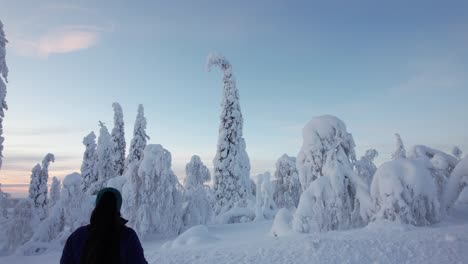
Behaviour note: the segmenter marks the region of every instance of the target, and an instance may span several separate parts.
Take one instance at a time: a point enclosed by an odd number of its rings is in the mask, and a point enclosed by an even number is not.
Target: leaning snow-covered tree
[[[112,151],[113,157],[113,162],[114,170],[118,175],[122,175],[125,167],[126,149],[125,135],[124,126],[123,113],[122,108],[119,103],[114,103],[112,104],[114,111],[114,126],[111,135],[113,147]]]
[[[365,182],[367,186],[370,186],[373,177],[377,169],[377,168],[373,161],[378,156],[378,152],[374,149],[370,149],[366,151],[365,155],[361,157],[361,159],[355,162],[355,170],[357,175]]]
[[[52,183],[50,188],[49,197],[50,195],[49,202],[49,207],[51,208],[58,202],[60,198],[61,184],[57,177],[53,177],[52,179]]]
[[[276,163],[275,180],[275,191],[273,197],[276,204],[279,208],[287,208],[289,209],[297,207],[302,190],[300,185],[298,173],[296,167],[296,158],[284,154],[278,159]]]
[[[87,192],[91,185],[98,181],[97,164],[97,160],[98,160],[96,148],[97,148],[96,141],[96,137],[94,132],[90,132],[83,140],[83,144],[85,145],[85,151],[83,155],[83,159],[81,167],[81,174],[83,179],[82,182],[82,191]]]
[[[55,158],[53,154],[49,153],[44,157],[42,163],[42,167],[38,163],[32,170],[31,179],[29,189],[29,197],[33,204],[35,210],[41,221],[47,217],[48,209],[47,193],[48,193],[47,187],[48,177],[48,169],[50,162],[54,162]]]
[[[102,188],[106,186],[108,180],[116,176],[114,171],[112,151],[112,144],[111,137],[106,126],[100,121],[100,134],[98,139],[97,152],[97,167],[98,181],[93,184],[89,189],[88,193],[94,194],[98,192]]]
[[[146,130],[147,122],[146,118],[144,115],[144,109],[142,103],[138,107],[138,111],[134,127],[133,136],[130,145],[129,153],[126,161],[127,167],[131,163],[135,161],[141,161],[143,157],[144,150],[147,144],[147,140],[151,138],[146,134]]]
[[[182,224],[181,206],[182,198],[180,191],[179,183],[171,168],[171,153],[160,145],[151,144],[146,146],[142,160],[138,170],[138,176],[141,182],[140,203],[137,214],[137,219],[135,225],[137,232],[143,237],[150,234],[169,235],[177,234],[181,230]]]
[[[3,144],[4,140],[3,133],[3,120],[5,115],[5,111],[9,109],[8,108],[5,98],[6,100],[7,89],[6,84],[8,81],[8,68],[6,62],[6,46],[7,40],[3,28],[3,24],[0,20],[0,168],[2,167],[3,159]]]
[[[239,95],[235,80],[232,71],[232,66],[226,58],[220,55],[210,54],[206,63],[209,70],[212,66],[219,66],[223,72],[223,93],[221,105],[222,109],[220,117],[219,135],[218,139],[216,155],[214,159],[214,184],[213,186],[215,199],[214,210],[217,215],[225,213],[234,207],[246,207],[248,197],[250,193],[250,162],[246,150],[245,141],[242,134],[243,120],[239,100]]]
[[[194,155],[186,166],[186,177],[184,180],[184,186],[185,190],[184,195],[184,201],[185,208],[183,216],[184,226],[185,228],[197,225],[206,224],[211,220],[213,214],[211,204],[208,186],[204,184],[212,178],[207,167],[202,162],[199,156]]]
[[[354,141],[351,134],[347,132],[345,124],[339,119],[333,116],[326,115],[317,117],[311,120],[303,129],[303,144],[297,158],[297,167],[302,187],[305,188],[293,219],[293,228],[299,232],[306,232],[345,229],[364,225],[369,219],[371,212],[371,202],[368,189],[363,181],[354,173],[352,165],[355,160]]]
[[[397,159],[385,163],[380,166],[375,174],[371,187],[371,193],[376,209],[375,219],[385,219],[402,223],[415,225],[419,226],[432,224],[440,221],[440,204],[437,195],[437,189],[430,172],[424,164],[416,160],[408,159]]]
[[[396,148],[394,152],[392,154],[392,158],[393,160],[398,159],[402,159],[406,158],[406,151],[403,142],[399,133],[395,133],[395,140]]]

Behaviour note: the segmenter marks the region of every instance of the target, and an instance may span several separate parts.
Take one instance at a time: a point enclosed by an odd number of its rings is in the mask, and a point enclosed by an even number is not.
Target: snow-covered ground
[[[291,234],[286,236],[276,237],[270,234],[271,221],[265,221],[240,224],[214,225],[206,227],[195,227],[190,234],[182,235],[177,239],[163,241],[159,240],[143,242],[146,257],[150,263],[199,263],[208,264],[231,263],[266,263],[270,264],[283,263],[436,263],[468,263],[468,204],[458,204],[441,223],[428,227],[417,227],[396,224],[392,222],[382,222],[372,223],[364,228],[345,231],[332,231],[323,233],[301,234]],[[30,257],[16,256],[0,257],[0,263],[32,263],[36,264],[49,263],[58,263],[61,251],[50,251],[43,255]]]

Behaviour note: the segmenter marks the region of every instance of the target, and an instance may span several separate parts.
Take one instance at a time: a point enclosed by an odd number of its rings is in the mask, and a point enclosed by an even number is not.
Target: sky
[[[274,170],[275,162],[283,153],[296,156],[302,144],[301,128],[314,116],[332,114],[343,120],[354,137],[358,158],[370,147],[379,150],[378,164],[388,160],[395,145],[394,133],[399,132],[408,148],[419,143],[449,152],[454,145],[468,152],[468,1],[243,1],[126,1],[0,0],[0,16],[9,42],[7,46],[7,63],[10,69],[7,100],[9,106],[4,123],[5,146],[3,167],[0,172],[0,182],[16,195],[24,195],[25,188],[11,185],[29,183],[30,171],[48,152],[56,154],[56,162],[51,165],[49,175],[61,178],[74,171],[79,171],[84,149],[82,138],[91,131],[98,133],[98,121],[104,121],[111,130],[113,121],[112,102],[120,102],[124,110],[127,145],[130,141],[138,104],[144,104],[150,143],[162,145],[172,153],[173,170],[180,179],[185,177],[184,166],[195,153],[211,168],[216,149],[222,89],[222,73],[218,70],[207,71],[205,63],[209,52],[220,52],[232,63],[238,86],[244,120],[244,136],[252,166],[251,175]]]

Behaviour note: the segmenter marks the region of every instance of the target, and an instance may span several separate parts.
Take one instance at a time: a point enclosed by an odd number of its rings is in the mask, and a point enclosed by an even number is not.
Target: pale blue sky
[[[449,151],[455,143],[468,152],[468,74],[468,2],[461,1],[70,1],[0,0],[0,16],[10,43],[7,47],[7,60],[10,70],[7,100],[10,108],[5,119],[5,163],[0,175],[0,183],[28,183],[31,168],[48,152],[56,153],[56,163],[51,166],[51,175],[63,176],[79,169],[83,148],[80,140],[91,130],[98,132],[97,121],[112,122],[112,101],[120,102],[124,108],[127,137],[129,143],[138,102],[144,104],[152,143],[161,144],[172,152],[174,170],[180,178],[184,177],[184,167],[192,154],[198,154],[211,167],[216,148],[222,83],[220,71],[206,72],[205,59],[210,51],[220,52],[231,60],[237,80],[245,122],[244,133],[254,174],[273,169],[275,160],[284,153],[296,156],[301,144],[301,128],[313,116],[332,113],[345,121],[356,142],[358,156],[372,146],[380,152],[379,163],[389,158],[394,143],[393,132],[400,132],[407,146],[423,144]]]

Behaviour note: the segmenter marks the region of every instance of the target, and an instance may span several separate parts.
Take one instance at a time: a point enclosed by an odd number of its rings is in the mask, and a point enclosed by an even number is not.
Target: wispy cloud
[[[19,54],[23,56],[30,56],[43,58],[53,54],[60,54],[73,52],[89,48],[97,44],[99,40],[100,32],[92,28],[80,27],[75,28],[73,27],[66,27],[64,28],[56,29],[45,33],[37,38],[29,39],[13,38],[10,42],[12,48]]]

